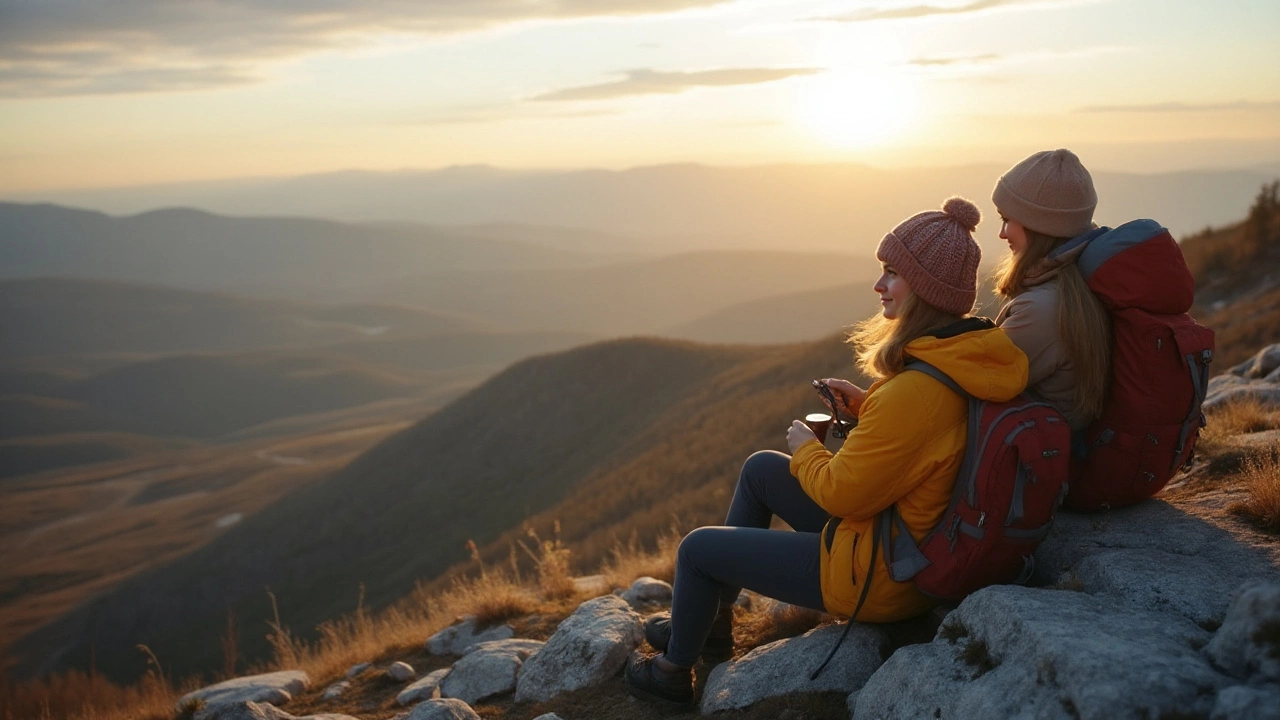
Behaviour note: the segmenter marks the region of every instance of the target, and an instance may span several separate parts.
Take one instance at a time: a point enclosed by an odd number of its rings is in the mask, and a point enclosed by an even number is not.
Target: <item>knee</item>
[[[789,475],[790,457],[777,451],[768,450],[754,452],[745,462],[740,473],[740,482],[749,478],[763,479],[776,474],[781,469]]]
[[[715,542],[715,537],[719,528],[711,527],[700,527],[687,534],[680,543],[677,554],[677,563],[683,566],[692,568],[697,566],[700,557],[704,557],[707,551]]]

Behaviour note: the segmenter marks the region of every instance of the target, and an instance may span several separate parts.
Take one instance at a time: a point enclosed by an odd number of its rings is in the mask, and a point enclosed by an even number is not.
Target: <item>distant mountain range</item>
[[[685,164],[633,168],[628,170],[507,171],[481,165],[430,171],[371,172],[351,171],[284,179],[223,181],[45,194],[40,199],[128,213],[183,205],[232,215],[316,217],[351,222],[397,221],[462,226],[501,223],[570,228],[604,234],[556,242],[558,247],[631,252],[764,248],[870,254],[883,233],[914,212],[938,207],[945,198],[956,193],[978,202],[987,220],[978,233],[988,255],[1002,250],[989,200],[994,183],[1007,166],[998,164],[888,170],[850,164],[719,167]],[[1273,167],[1146,174],[1094,171],[1100,198],[1096,221],[1112,226],[1136,217],[1155,217],[1178,236],[1243,217],[1248,199],[1258,186],[1277,175]],[[457,227],[452,232],[485,234],[489,229]],[[568,238],[569,232],[556,230],[546,234]]]

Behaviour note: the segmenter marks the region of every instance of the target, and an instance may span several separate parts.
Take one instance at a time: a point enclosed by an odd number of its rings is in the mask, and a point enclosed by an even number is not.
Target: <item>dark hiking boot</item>
[[[655,660],[657,655],[645,655],[636,650],[629,657],[626,665],[624,682],[628,692],[638,698],[680,708],[687,708],[693,704],[694,688],[692,668],[678,668],[672,671],[665,671],[658,667]]]
[[[665,652],[671,637],[671,617],[669,612],[661,612],[650,616],[644,623],[644,633],[646,641],[654,648],[661,652]],[[702,658],[708,662],[715,662],[727,660],[733,656],[733,642],[732,634],[724,635],[715,634],[713,629],[713,634],[709,636],[703,646],[701,654]]]

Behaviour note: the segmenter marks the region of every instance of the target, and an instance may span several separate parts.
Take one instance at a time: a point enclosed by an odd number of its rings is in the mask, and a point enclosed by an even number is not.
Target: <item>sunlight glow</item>
[[[831,71],[807,83],[797,99],[797,111],[801,124],[829,144],[843,148],[869,148],[902,136],[916,119],[917,95],[914,78],[902,71],[886,67],[862,67]]]

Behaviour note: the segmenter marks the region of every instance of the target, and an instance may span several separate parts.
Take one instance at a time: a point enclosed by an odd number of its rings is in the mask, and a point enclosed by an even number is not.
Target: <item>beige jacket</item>
[[[1004,305],[996,318],[996,323],[1027,356],[1029,364],[1028,392],[1052,405],[1065,416],[1073,430],[1081,430],[1088,424],[1089,418],[1079,416],[1074,409],[1075,369],[1058,335],[1057,316],[1059,301],[1059,290],[1056,282],[1044,282],[1028,289]]]

